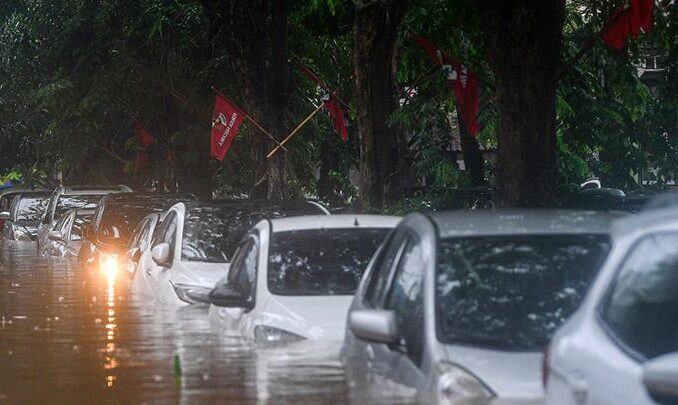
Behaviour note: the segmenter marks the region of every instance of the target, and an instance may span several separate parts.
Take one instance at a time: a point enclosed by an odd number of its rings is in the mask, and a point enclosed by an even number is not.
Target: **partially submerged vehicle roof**
[[[273,232],[281,232],[297,230],[348,228],[364,229],[369,228],[394,228],[400,221],[402,217],[383,215],[338,214],[340,215],[321,215],[295,216],[273,219],[270,220]]]
[[[496,210],[482,210],[474,211],[460,210],[441,212],[431,215],[431,219],[435,224],[441,237],[488,235],[535,234],[566,234],[591,233],[598,234],[609,233],[611,223],[622,216],[606,212],[552,209],[522,209],[508,210],[498,209]]]
[[[105,194],[119,192],[130,192],[133,190],[131,188],[125,185],[68,185],[66,186],[61,186],[61,194],[70,195],[86,195]]]
[[[123,193],[114,193],[106,195],[101,201],[107,204],[111,203],[140,202],[148,202],[149,205],[156,204],[162,204],[166,202],[174,201],[170,206],[177,202],[186,201],[193,201],[197,200],[195,195],[188,193],[167,193],[145,192],[127,192]]]
[[[47,191],[22,191],[18,193],[17,194],[14,198],[48,198],[51,196],[51,192]]]
[[[249,199],[227,199],[225,200],[216,200],[189,202],[185,203],[187,211],[197,208],[204,207],[217,207],[229,210],[238,211],[238,210],[255,212],[258,211],[284,211],[288,213],[298,212],[305,213],[329,214],[329,211],[320,203],[310,200],[271,200]]]

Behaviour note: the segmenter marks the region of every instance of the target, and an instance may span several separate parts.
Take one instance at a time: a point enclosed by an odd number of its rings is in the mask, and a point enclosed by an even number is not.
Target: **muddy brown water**
[[[206,307],[166,308],[130,294],[128,276],[108,277],[102,273],[82,271],[73,261],[37,256],[34,242],[0,242],[0,404],[51,403],[123,404],[182,403],[384,403],[407,402],[404,398],[392,398],[386,392],[364,396],[352,392],[338,359],[338,345],[319,342],[272,348],[257,348],[241,340],[220,335],[208,322]]]

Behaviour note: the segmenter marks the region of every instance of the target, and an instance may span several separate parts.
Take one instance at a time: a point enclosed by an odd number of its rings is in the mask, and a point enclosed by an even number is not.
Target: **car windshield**
[[[513,350],[541,350],[555,331],[577,308],[609,249],[609,240],[607,236],[596,234],[562,235],[520,235],[446,238],[441,240],[437,268],[437,279],[436,283],[437,305],[436,314],[439,340],[445,343],[461,343]]]
[[[268,287],[271,293],[281,295],[353,295],[369,261],[389,230],[385,229],[354,228],[336,229],[319,229],[276,232],[271,236],[268,261]]]
[[[19,203],[16,214],[16,221],[29,223],[38,222],[43,214],[49,201],[49,196],[42,196],[38,197],[22,197]]]
[[[313,205],[304,203],[302,207],[293,207],[289,209],[284,209],[277,205],[250,207],[218,206],[209,206],[195,207],[187,213],[184,225],[184,231],[182,247],[182,260],[191,261],[218,262],[229,262],[236,250],[243,235],[261,220],[290,216],[305,215],[322,213],[319,209]]]
[[[182,199],[171,199],[148,198],[138,200],[110,202],[103,206],[104,209],[97,226],[97,236],[100,241],[120,243],[127,245],[133,234],[135,228],[143,218],[152,213],[161,213]]]
[[[58,199],[54,215],[54,219],[58,219],[67,211],[71,209],[95,209],[104,195],[97,194],[95,195],[61,195]]]

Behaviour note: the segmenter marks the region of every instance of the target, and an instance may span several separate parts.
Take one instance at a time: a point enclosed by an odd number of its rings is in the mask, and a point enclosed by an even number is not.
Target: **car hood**
[[[285,330],[304,337],[308,339],[343,340],[345,332],[347,313],[353,297],[349,296],[285,296],[271,295],[262,313],[260,324]]]
[[[174,283],[179,283],[205,287],[213,288],[218,281],[224,278],[227,274],[229,267],[228,263],[189,262],[189,261],[182,261],[180,266],[176,267],[178,271],[173,272],[170,280]]]
[[[534,400],[543,397],[543,390],[541,377],[542,353],[534,351],[518,352],[503,351],[457,345],[446,345],[446,352],[448,361],[462,366],[470,371],[491,388],[500,398],[522,400]]]

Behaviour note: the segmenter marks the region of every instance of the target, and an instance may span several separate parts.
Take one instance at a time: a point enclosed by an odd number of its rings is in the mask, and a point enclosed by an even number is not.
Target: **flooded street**
[[[293,346],[274,348],[256,348],[242,341],[220,335],[209,325],[206,307],[167,308],[130,295],[128,276],[83,272],[74,262],[37,256],[34,242],[3,242],[0,248],[0,403],[211,403],[347,403],[383,402],[386,398],[359,398],[351,393],[337,357],[339,345],[301,343]]]

